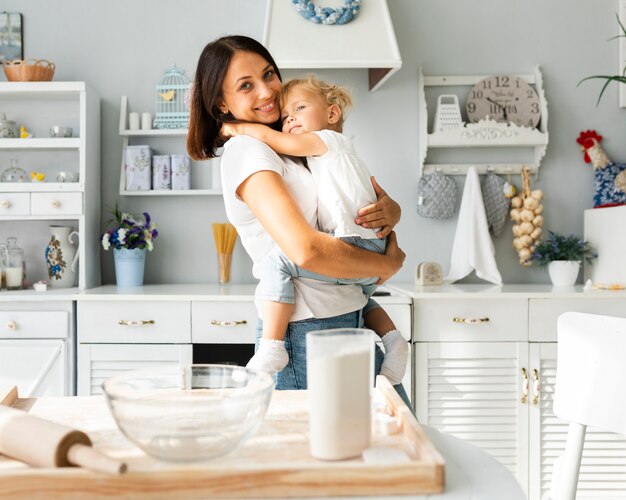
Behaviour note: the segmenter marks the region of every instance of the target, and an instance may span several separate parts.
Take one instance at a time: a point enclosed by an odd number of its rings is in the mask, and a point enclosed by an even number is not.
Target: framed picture
[[[23,59],[22,26],[22,17],[20,13],[14,13],[0,12],[0,62],[4,61],[8,61],[16,59]]]

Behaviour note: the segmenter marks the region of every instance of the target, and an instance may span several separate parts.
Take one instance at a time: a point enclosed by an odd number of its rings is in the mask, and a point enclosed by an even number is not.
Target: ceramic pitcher
[[[76,265],[78,258],[78,232],[72,230],[72,227],[62,226],[49,226],[52,235],[50,241],[45,250],[45,255],[50,288],[69,288],[75,285],[77,273],[76,270]]]

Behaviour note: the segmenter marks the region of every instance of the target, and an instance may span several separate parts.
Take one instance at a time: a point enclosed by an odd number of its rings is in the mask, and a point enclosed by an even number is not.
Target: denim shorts
[[[363,326],[362,311],[358,311],[323,319],[313,318],[289,323],[285,338],[285,347],[289,355],[289,361],[286,367],[276,375],[276,390],[303,390],[307,388],[306,351],[306,334],[311,331],[338,328],[359,328]],[[375,353],[375,375],[379,374],[383,362],[384,354],[376,342]],[[412,408],[407,394],[402,384],[398,384],[394,387],[403,400]],[[260,319],[257,327],[256,348],[262,335],[262,320]]]
[[[356,278],[343,278],[331,277],[308,271],[293,263],[277,246],[271,253],[255,267],[260,280],[255,293],[258,300],[293,304],[295,300],[295,292],[293,282],[293,278],[308,278],[338,284],[360,284],[365,295],[370,298],[376,289],[376,282],[380,279],[376,277]],[[367,239],[354,236],[342,237],[340,239],[348,244],[380,254],[384,254],[386,246],[386,239]]]

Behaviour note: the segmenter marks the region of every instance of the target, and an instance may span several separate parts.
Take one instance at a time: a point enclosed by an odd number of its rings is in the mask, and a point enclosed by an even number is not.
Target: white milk
[[[10,289],[22,288],[23,268],[21,267],[6,267],[6,278],[7,288]]]
[[[312,456],[326,460],[338,460],[358,456],[369,446],[371,429],[371,351],[360,348],[348,350],[344,348],[338,352],[317,357],[308,361],[307,371],[310,417],[310,451]]]

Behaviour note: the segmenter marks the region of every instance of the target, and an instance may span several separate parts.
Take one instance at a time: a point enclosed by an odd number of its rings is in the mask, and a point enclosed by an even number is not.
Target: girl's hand
[[[228,122],[230,123],[223,123],[220,132],[221,136],[225,138],[229,138],[244,134],[243,127],[243,123]]]
[[[377,235],[378,238],[383,238],[389,235],[395,226],[400,221],[401,213],[400,207],[378,184],[373,176],[371,178],[372,185],[377,196],[377,202],[362,208],[359,211],[355,223],[367,228],[367,227],[374,228],[379,227],[381,228]]]
[[[406,257],[406,255],[399,247],[397,241],[396,233],[392,230],[388,236],[385,254],[389,261],[390,267],[387,274],[381,271],[379,274],[379,281],[375,284],[382,284],[394,275],[401,268]]]

